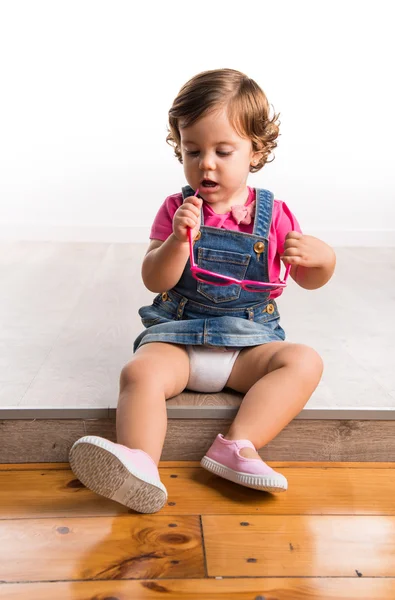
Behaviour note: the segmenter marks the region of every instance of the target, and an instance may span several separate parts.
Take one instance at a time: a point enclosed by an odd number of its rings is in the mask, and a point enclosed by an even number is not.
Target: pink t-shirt
[[[275,282],[279,280],[281,265],[280,256],[283,252],[285,239],[288,232],[292,230],[302,232],[296,219],[284,202],[274,199],[272,219],[269,236],[268,253],[268,264],[270,281]],[[173,231],[172,223],[174,214],[183,202],[182,193],[177,193],[166,198],[159,210],[153,223],[150,234],[150,239],[165,241]],[[208,203],[203,202],[204,225],[248,233],[253,233],[254,220],[249,224],[237,224],[230,212],[218,215]],[[249,187],[249,195],[245,207],[255,200],[256,194],[255,189]],[[270,298],[278,297],[282,292],[281,288],[270,293]]]

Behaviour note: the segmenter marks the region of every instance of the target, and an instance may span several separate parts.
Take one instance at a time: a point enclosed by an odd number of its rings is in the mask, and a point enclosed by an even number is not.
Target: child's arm
[[[284,263],[292,265],[290,276],[302,287],[306,289],[316,289],[321,287],[329,281],[333,274],[336,262],[336,256],[334,251],[331,247],[321,240],[312,236],[302,234],[296,231],[292,231],[286,236],[286,240],[284,246],[284,253],[281,257]]]
[[[163,292],[172,288],[180,279],[189,255],[189,248],[187,243],[181,243],[172,233],[165,242],[158,240],[152,240],[149,247],[142,266],[142,276],[145,286],[151,291],[157,293]]]
[[[186,199],[176,212],[173,219],[173,233],[163,242],[159,240],[152,240],[143,262],[142,269],[142,276],[145,286],[151,291],[157,293],[166,291],[174,287],[178,282],[182,274],[189,256],[188,228],[192,228],[192,236],[194,238],[200,225],[200,211],[202,200],[194,196]]]

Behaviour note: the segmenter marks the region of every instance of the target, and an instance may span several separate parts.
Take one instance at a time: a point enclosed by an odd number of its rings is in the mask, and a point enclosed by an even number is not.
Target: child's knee
[[[297,344],[297,357],[296,361],[299,369],[308,376],[315,379],[320,379],[322,375],[324,366],[323,361],[321,357],[317,351],[310,347],[302,344]]]
[[[323,360],[316,350],[306,345],[300,344],[290,344],[274,353],[269,365],[269,371],[282,367],[291,367],[297,369],[300,374],[303,374],[307,377],[316,378],[320,379],[323,371]]]
[[[145,357],[138,360],[137,361],[135,357],[122,368],[120,376],[120,388],[121,390],[133,385],[152,376],[152,366],[151,361],[147,360]]]

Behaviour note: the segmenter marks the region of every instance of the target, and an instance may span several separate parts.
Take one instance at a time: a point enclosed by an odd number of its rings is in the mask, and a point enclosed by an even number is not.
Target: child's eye
[[[186,151],[186,154],[193,157],[197,157],[198,156],[200,152],[198,151]],[[229,156],[233,153],[231,152],[225,152],[217,151],[217,154],[220,156]]]

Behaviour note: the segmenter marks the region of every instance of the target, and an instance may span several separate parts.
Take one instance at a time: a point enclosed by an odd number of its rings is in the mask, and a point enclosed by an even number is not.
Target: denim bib
[[[285,339],[285,334],[279,323],[279,315],[276,302],[269,298],[270,292],[249,292],[236,285],[216,286],[194,280],[190,271],[190,260],[188,259],[181,277],[175,287],[155,297],[152,305],[140,307],[139,314],[146,329],[135,339],[134,351],[141,345],[151,342],[165,342],[189,345],[244,347],[258,345],[273,341],[281,341]],[[273,193],[264,189],[256,189],[256,206],[253,232],[250,234],[238,231],[222,229],[204,225],[203,208],[201,212],[201,226],[194,243],[195,263],[202,268],[239,279],[247,279],[268,282],[268,242],[273,209]],[[182,189],[184,199],[195,194],[191,187],[187,186]]]

